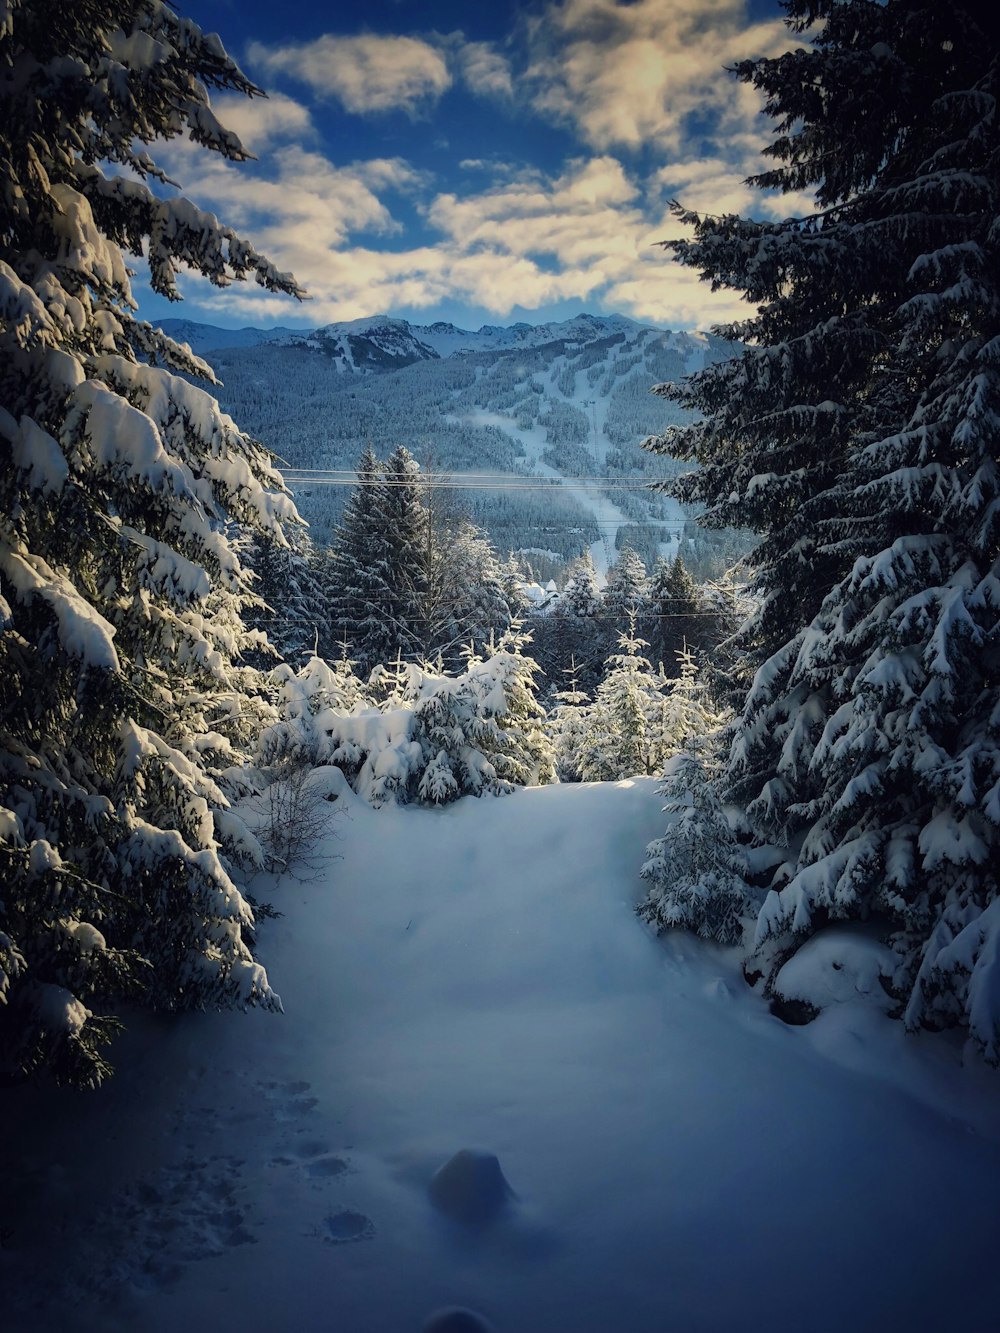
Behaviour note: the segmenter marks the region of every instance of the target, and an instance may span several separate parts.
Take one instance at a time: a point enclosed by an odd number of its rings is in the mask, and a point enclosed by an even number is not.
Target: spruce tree
[[[559,608],[561,614],[582,619],[590,619],[598,615],[601,609],[601,596],[591,555],[588,549],[571,565],[567,582],[560,599]]]
[[[460,665],[462,648],[471,643],[481,652],[494,636],[502,636],[512,625],[518,610],[518,594],[512,590],[509,576],[485,533],[469,520],[461,520],[456,524],[436,531],[433,546],[435,556],[428,578],[430,593],[427,603],[430,653],[442,655],[446,666],[453,671]]]
[[[383,486],[378,493],[378,512],[384,557],[379,569],[383,585],[380,611],[393,648],[409,658],[425,656],[431,652],[431,637],[428,610],[432,553],[430,518],[426,504],[419,466],[405,447],[400,444],[385,463]]]
[[[587,710],[587,729],[579,754],[579,775],[586,781],[611,781],[640,774],[652,774],[661,771],[663,761],[661,717],[664,701],[665,678],[655,672],[641,650],[648,645],[636,636],[634,611],[629,617],[629,629],[619,636],[619,651],[607,658],[605,675],[597,689],[593,706]]]
[[[384,507],[384,480],[382,468],[370,445],[363,452],[357,467],[357,485],[352,492],[333,543],[329,567],[330,617],[335,635],[346,642],[361,674],[368,675],[376,665],[388,663],[399,645],[387,614],[390,595],[386,582],[390,561],[388,535],[382,518]]]
[[[761,537],[751,559],[761,603],[743,638],[754,674],[723,776],[724,792],[744,805],[755,842],[777,841],[789,853],[757,918],[758,955],[777,961],[833,917],[884,920],[900,960],[895,985],[909,1026],[966,1023],[989,1059],[1000,1060],[1000,710],[996,703],[1000,656],[1000,228],[1000,67],[989,7],[969,0],[943,6],[928,0],[787,0],[789,25],[810,35],[811,48],[737,65],[737,77],[762,91],[778,133],[769,150],[774,166],[754,180],[761,187],[815,191],[817,210],[805,218],[774,223],[680,213],[695,235],[669,247],[711,282],[743,291],[757,314],[722,331],[743,350],[666,393],[704,416],[673,431],[660,447],[701,467],[677,483],[681,498],[706,505],[709,524],[754,529]]]
[[[609,569],[603,596],[602,610],[608,622],[618,633],[627,627],[629,613],[640,614],[648,592],[648,582],[646,569],[641,558],[632,547],[626,544],[622,548],[616,561]]]
[[[255,535],[245,556],[245,562],[257,578],[253,589],[264,604],[246,616],[248,628],[260,631],[274,650],[287,662],[299,666],[314,653],[330,645],[329,607],[324,594],[324,580],[321,573],[323,559],[305,536],[297,536],[293,544],[288,542],[279,544],[271,534]],[[273,665],[273,657],[268,661],[267,652],[259,650],[251,659],[257,666]]]
[[[699,622],[695,617],[699,610],[695,584],[678,553],[671,562],[659,556],[650,577],[645,615],[640,622],[649,641],[652,659],[669,668],[675,662],[678,651],[699,641]]]
[[[50,1068],[58,1078],[94,1085],[109,1071],[101,1050],[122,997],[161,1008],[279,1003],[251,952],[253,918],[223,860],[254,846],[226,804],[226,770],[246,752],[256,725],[258,675],[238,660],[253,643],[240,618],[254,603],[251,580],[227,534],[236,525],[269,534],[277,544],[295,511],[267,454],[234,427],[209,394],[171,373],[171,368],[213,379],[208,366],[136,317],[124,252],[146,257],[153,290],[176,299],[176,272],[186,267],[220,286],[251,274],[265,287],[296,294],[295,284],[214,216],[151,186],[167,180],[147,150],[156,139],[182,136],[235,162],[247,153],[212,113],[207,89],[257,93],[218,43],[158,0],[90,0],[85,6],[37,0],[6,6],[0,28],[0,860],[0,1061],[7,1076]]]
[[[578,670],[575,659],[571,657],[570,666],[562,672],[568,679],[566,688],[555,692],[552,696],[554,704],[547,717],[547,729],[553,743],[556,769],[560,782],[574,782],[582,780],[581,764],[586,745],[590,707],[590,696],[579,687]]]
[[[639,875],[651,883],[647,899],[638,909],[638,914],[658,931],[681,926],[728,946],[742,941],[745,919],[758,901],[746,882],[747,862],[720,801],[711,764],[697,749],[680,751],[669,761],[659,790],[666,800],[664,811],[671,819],[665,836],[650,843]]]

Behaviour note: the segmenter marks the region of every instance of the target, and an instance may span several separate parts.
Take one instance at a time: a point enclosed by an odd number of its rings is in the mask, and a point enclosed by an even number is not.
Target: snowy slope
[[[524,790],[504,799],[465,800],[442,811],[369,809],[345,793],[331,810],[330,835],[313,878],[257,885],[286,915],[261,929],[265,959],[285,1001],[285,1016],[202,1015],[139,1024],[117,1053],[122,1071],[104,1092],[87,1098],[20,1089],[6,1092],[0,1131],[18,1155],[5,1166],[5,1245],[0,1251],[6,1326],[34,1333],[211,1330],[217,1333],[417,1333],[430,1312],[455,1303],[480,1311],[498,1333],[730,1333],[734,1328],[782,1333],[984,1330],[995,1326],[996,1189],[1000,1178],[1000,1100],[996,1078],[943,1035],[910,1039],[864,995],[835,1005],[809,1028],[784,1027],[745,986],[729,954],[681,937],[655,941],[632,915],[643,844],[663,829],[652,781]],[[427,1192],[435,1172],[463,1147],[494,1154],[515,1195],[488,1221],[468,1225],[439,1210]]]

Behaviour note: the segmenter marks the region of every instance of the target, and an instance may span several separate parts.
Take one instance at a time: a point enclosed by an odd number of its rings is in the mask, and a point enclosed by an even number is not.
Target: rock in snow
[[[513,1193],[503,1174],[497,1157],[492,1154],[463,1148],[435,1173],[429,1184],[429,1194],[433,1203],[441,1212],[466,1225],[482,1225],[492,1220],[502,1209]]]

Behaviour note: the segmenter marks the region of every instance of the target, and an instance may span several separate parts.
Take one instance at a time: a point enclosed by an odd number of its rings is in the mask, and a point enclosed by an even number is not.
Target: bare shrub
[[[317,869],[316,848],[328,825],[331,798],[322,794],[312,782],[313,766],[305,759],[290,754],[272,766],[273,780],[259,798],[262,818],[258,836],[267,858],[269,871],[276,873],[295,867]]]

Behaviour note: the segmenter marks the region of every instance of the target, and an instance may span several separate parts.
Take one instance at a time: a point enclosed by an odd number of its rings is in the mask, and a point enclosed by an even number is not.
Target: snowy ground
[[[994,1269],[1000,1230],[1000,1081],[947,1036],[912,1039],[863,1000],[836,1005],[805,1029],[783,1026],[745,986],[727,954],[683,937],[655,941],[631,913],[643,845],[663,829],[654,783],[542,788],[433,810],[372,811],[347,795],[337,804],[315,877],[279,881],[270,895],[285,917],[262,928],[265,961],[285,1001],[286,1015],[205,1015],[137,1024],[116,1050],[120,1072],[102,1093],[83,1096],[22,1089],[4,1091],[0,1135],[5,1160],[0,1259],[4,1328],[19,1333],[197,1330],[282,1333],[416,1333],[432,1310],[457,1303],[480,1311],[499,1333],[663,1333],[983,1330],[997,1328]],[[439,1212],[427,1193],[433,1173],[463,1147],[495,1153],[515,1195],[491,1221],[468,1225]]]

